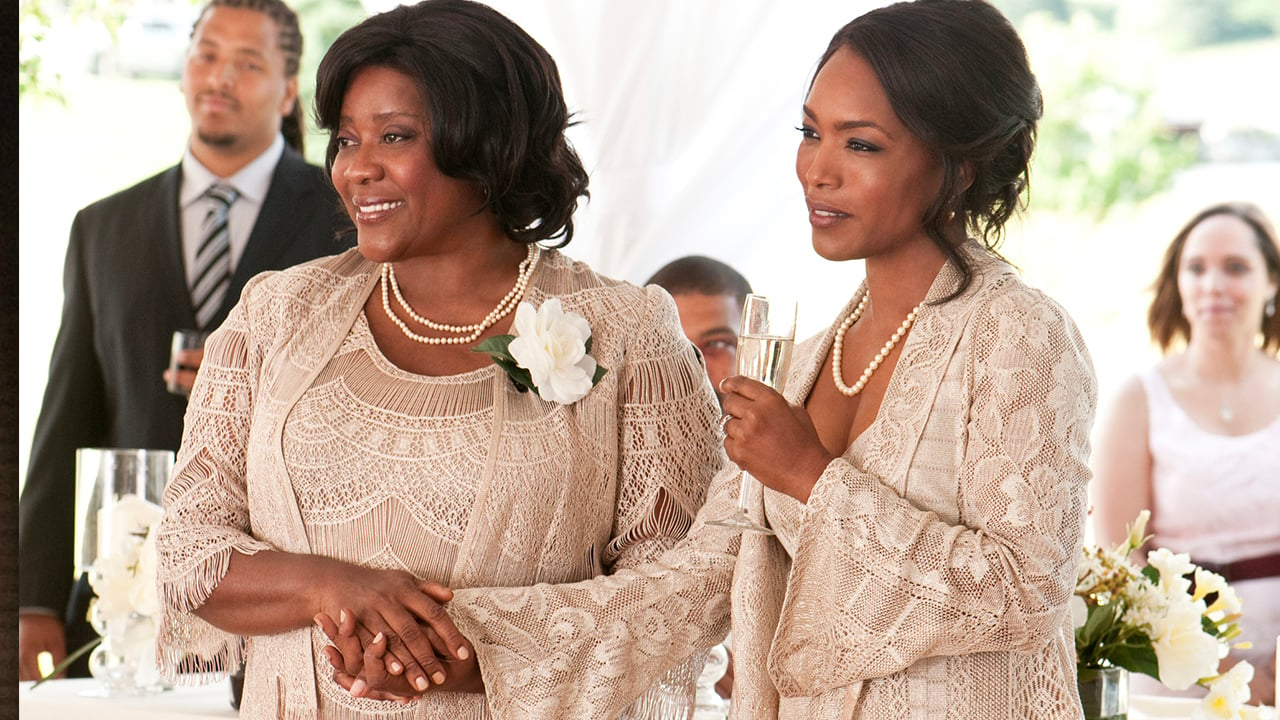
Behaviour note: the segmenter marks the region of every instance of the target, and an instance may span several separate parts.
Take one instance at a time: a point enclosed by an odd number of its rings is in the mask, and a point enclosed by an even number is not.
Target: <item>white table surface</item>
[[[1128,720],[1162,720],[1169,719],[1188,720],[1202,701],[1198,698],[1184,698],[1134,694],[1130,696]],[[1251,706],[1245,706],[1245,718],[1251,718],[1258,717],[1258,708]]]
[[[230,683],[225,680],[210,685],[195,687],[181,687],[144,697],[107,698],[85,696],[81,694],[98,688],[98,681],[91,679],[51,680],[34,689],[31,682],[19,683],[19,717],[23,720],[121,720],[160,718],[175,720],[221,718],[235,718],[239,715],[230,705]]]

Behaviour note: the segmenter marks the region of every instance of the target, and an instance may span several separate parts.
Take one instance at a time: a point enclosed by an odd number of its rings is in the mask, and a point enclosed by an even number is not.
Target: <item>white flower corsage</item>
[[[514,323],[515,335],[494,336],[478,344],[473,351],[486,353],[506,371],[520,391],[532,390],[544,401],[569,404],[583,398],[607,371],[589,355],[592,344],[591,330],[585,318],[577,313],[564,311],[559,298],[550,298],[537,309],[529,302],[521,302],[516,309]]]

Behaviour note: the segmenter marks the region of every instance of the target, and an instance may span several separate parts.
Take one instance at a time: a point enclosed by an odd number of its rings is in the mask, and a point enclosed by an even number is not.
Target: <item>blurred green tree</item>
[[[129,8],[133,5],[134,0],[21,0],[19,7],[18,47],[19,65],[19,98],[30,95],[50,98],[66,103],[61,91],[61,78],[59,73],[49,70],[43,62],[44,48],[56,18],[65,18],[70,22],[86,19],[100,23],[114,37]]]
[[[367,14],[359,0],[287,0],[298,15],[304,40],[303,49],[299,72],[299,100],[305,119],[304,125],[307,129],[306,157],[314,163],[323,165],[328,136],[315,128],[314,103],[316,73],[320,61],[331,44],[342,32],[363,20]]]
[[[1028,16],[1022,29],[1044,95],[1045,113],[1039,125],[1031,186],[1033,208],[1085,214],[1100,222],[1114,205],[1137,203],[1167,188],[1176,172],[1196,162],[1199,144],[1195,134],[1170,127],[1153,101],[1152,71],[1163,55],[1157,44],[1104,30],[1093,13],[1077,12],[1069,23],[1059,22],[1046,13]]]

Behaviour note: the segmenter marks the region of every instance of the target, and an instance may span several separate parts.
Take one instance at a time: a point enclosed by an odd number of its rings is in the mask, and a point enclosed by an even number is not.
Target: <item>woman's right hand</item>
[[[264,551],[251,555],[233,552],[226,572],[216,589],[194,613],[216,627],[240,635],[267,635],[307,626],[320,612],[334,617],[347,607],[357,633],[366,633],[366,641],[381,632],[389,641],[389,668],[393,674],[404,676],[418,691],[447,682],[447,672],[423,627],[428,627],[440,637],[441,654],[464,660],[472,656],[465,639],[441,605],[452,599],[452,591],[438,583],[420,580],[406,571],[371,568],[317,555],[304,555],[275,551]]]
[[[335,606],[352,623],[351,634],[367,647],[378,633],[383,635],[387,657],[385,665],[391,675],[401,677],[419,692],[426,691],[433,683],[439,687],[450,681],[450,672],[445,661],[455,659],[465,661],[473,657],[465,639],[441,605],[452,599],[452,591],[436,582],[419,580],[407,572],[395,570],[382,570],[356,567],[341,584],[327,592],[322,613],[332,613]]]
[[[362,638],[351,618],[351,613],[343,608],[337,622],[323,613],[316,616],[315,621],[332,642],[324,651],[334,670],[333,680],[354,696],[405,703],[421,697],[424,693],[416,689],[401,675],[390,672],[395,660],[387,656],[388,644],[386,636],[382,633]],[[474,653],[466,660],[456,660],[449,656],[442,640],[429,626],[423,626],[421,630],[437,650],[440,660],[446,667],[446,682],[437,686],[436,690],[460,692],[484,693],[484,685]]]
[[[724,447],[729,459],[769,488],[789,495],[806,503],[812,490],[833,457],[823,445],[810,417],[804,408],[791,406],[782,395],[768,385],[744,376],[731,376],[720,383],[723,396],[722,409],[730,419],[722,426],[725,434]]]

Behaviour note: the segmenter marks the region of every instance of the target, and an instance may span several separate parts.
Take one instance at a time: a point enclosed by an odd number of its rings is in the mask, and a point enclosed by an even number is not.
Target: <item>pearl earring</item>
[[[1265,306],[1264,313],[1267,318],[1274,316],[1276,311],[1276,302],[1274,297],[1268,300]]]

